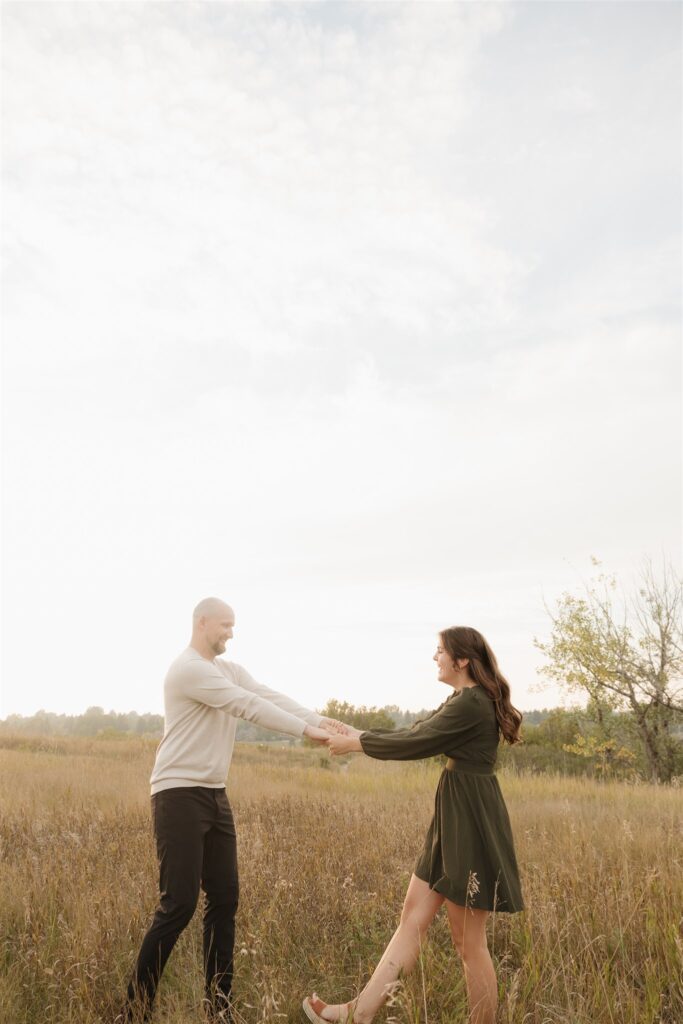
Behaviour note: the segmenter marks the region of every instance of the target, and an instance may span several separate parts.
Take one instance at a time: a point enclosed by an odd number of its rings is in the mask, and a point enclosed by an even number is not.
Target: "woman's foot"
[[[312,1024],[324,1024],[328,1022],[332,1024],[344,1024],[352,1019],[352,1010],[355,1004],[355,1000],[347,1003],[337,1004],[328,1004],[319,998],[315,992],[313,995],[304,999],[303,1008]]]

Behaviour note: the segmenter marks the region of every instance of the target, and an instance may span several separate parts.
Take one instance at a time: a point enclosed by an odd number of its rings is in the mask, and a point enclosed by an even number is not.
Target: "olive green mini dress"
[[[413,872],[434,890],[457,905],[492,911],[513,913],[524,909],[522,894],[509,817],[495,772],[499,733],[494,704],[481,686],[477,685],[455,693],[428,717],[407,729],[365,731],[359,736],[363,751],[371,757],[386,760],[413,760],[444,754],[450,759],[439,778],[433,817]]]

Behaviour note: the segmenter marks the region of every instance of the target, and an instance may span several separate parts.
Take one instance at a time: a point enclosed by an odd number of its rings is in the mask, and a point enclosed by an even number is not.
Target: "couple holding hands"
[[[491,911],[514,913],[524,908],[509,818],[494,770],[500,738],[510,743],[518,742],[522,715],[510,703],[510,689],[484,636],[468,626],[442,630],[434,656],[440,680],[454,691],[437,710],[408,729],[362,731],[322,716],[254,680],[242,666],[221,659],[236,623],[233,610],[221,600],[207,597],[194,609],[191,643],[171,665],[164,684],[165,726],[151,777],[152,813],[160,874],[160,902],[141,947],[120,1021],[149,1021],[159,979],[176,940],[194,914],[201,888],[205,894],[203,926],[206,1006],[209,1022],[231,1021],[230,997],[238,887],[235,825],[224,787],[234,745],[238,717],[269,729],[327,745],[333,755],[358,751],[376,759],[411,760],[443,755],[448,757],[437,786],[434,814],[411,877],[398,926],[367,985],[353,1001],[328,1005],[314,993],[304,999],[303,1009],[311,1023],[369,1024],[392,992],[399,975],[409,972],[417,961],[423,937],[442,905],[446,907],[453,942],[463,962],[472,1024],[493,1024],[497,1010],[497,982],[486,939],[486,920]]]

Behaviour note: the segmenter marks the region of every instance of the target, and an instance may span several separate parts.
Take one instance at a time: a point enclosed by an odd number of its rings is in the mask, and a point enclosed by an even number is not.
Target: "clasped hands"
[[[338,755],[363,750],[358,739],[362,731],[337,720],[329,718],[322,718],[319,727],[307,726],[303,734],[318,744],[327,746],[332,755]]]

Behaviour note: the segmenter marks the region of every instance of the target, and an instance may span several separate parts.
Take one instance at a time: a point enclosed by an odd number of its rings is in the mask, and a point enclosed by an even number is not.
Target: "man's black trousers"
[[[201,887],[205,894],[203,945],[207,1008],[216,1017],[223,1008],[228,1019],[229,996],[232,982],[235,918],[238,902],[238,879],[235,825],[225,790],[202,787],[179,787],[161,791],[152,797],[152,814],[160,871],[160,902],[141,947],[134,975],[129,985],[127,997],[128,1014],[131,1020],[139,1015],[148,1020],[161,973],[177,939],[195,913]]]

